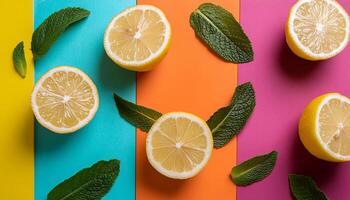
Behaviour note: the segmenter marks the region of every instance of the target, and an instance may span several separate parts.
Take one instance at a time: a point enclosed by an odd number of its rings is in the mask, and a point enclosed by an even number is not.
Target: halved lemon
[[[193,177],[203,169],[207,163],[211,155],[213,147],[213,140],[211,132],[205,121],[194,115],[182,112],[173,112],[164,115],[157,120],[149,131],[146,141],[146,150],[148,159],[151,165],[160,173],[170,178],[177,179],[185,179]]]
[[[170,45],[171,35],[171,30],[170,25],[166,17],[162,11],[154,6],[146,5],[139,5],[126,9],[116,16],[115,16],[105,31],[104,46],[106,52],[113,61],[120,66],[129,70],[138,71],[147,71],[152,69],[166,54]]]
[[[350,99],[338,93],[327,93],[316,98],[308,105],[303,113],[299,123],[299,135],[302,142],[308,151],[315,156],[323,160],[337,162],[350,161]]]
[[[96,87],[91,79],[83,72],[77,68],[65,66],[57,67],[50,70],[41,77],[36,84],[31,97],[32,109],[37,120],[41,125],[50,130],[57,133],[71,133],[85,126],[94,117],[99,105],[99,99]]]
[[[336,0],[300,0],[291,8],[285,30],[287,44],[294,53],[300,57],[309,60],[324,60],[333,57],[342,51],[348,44],[350,33],[350,28],[349,15],[341,5]]]

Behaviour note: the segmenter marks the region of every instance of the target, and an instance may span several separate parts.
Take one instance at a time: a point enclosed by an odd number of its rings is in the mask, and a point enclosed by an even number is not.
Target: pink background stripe
[[[240,162],[255,155],[269,152],[276,149],[279,153],[278,162],[271,176],[263,181],[247,187],[239,187],[237,194],[238,200],[254,200],[258,199],[281,200],[287,200],[292,199],[289,190],[287,174],[292,173],[298,173],[308,175],[314,178],[322,190],[326,192],[331,200],[349,200],[348,196],[350,181],[350,163],[330,163],[319,160],[310,155],[303,147],[297,135],[297,127],[299,118],[304,108],[312,99],[321,94],[329,92],[339,92],[350,97],[350,47],[346,48],[340,55],[327,61],[317,62],[311,62],[300,59],[291,52],[285,43],[284,26],[290,8],[297,1],[293,0],[241,0],[241,23],[252,41],[255,53],[255,62],[240,65],[238,71],[239,83],[251,81],[256,89],[257,105],[253,115],[245,128],[238,137],[238,161]],[[349,13],[350,9],[349,0],[339,0]]]

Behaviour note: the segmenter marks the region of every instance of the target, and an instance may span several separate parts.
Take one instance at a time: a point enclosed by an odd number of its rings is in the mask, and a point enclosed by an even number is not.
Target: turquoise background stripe
[[[129,6],[136,5],[135,0],[125,0],[121,1],[111,0],[34,0],[35,28],[48,16],[55,11],[68,6],[77,6],[85,8],[91,11],[90,17],[74,25],[66,31],[52,47],[47,55],[35,64],[35,76],[36,80],[49,69],[56,66],[65,65],[78,67],[88,74],[96,84],[100,97],[100,104],[99,109],[95,117],[88,126],[71,135],[58,135],[47,130],[36,123],[35,128],[35,199],[41,200],[45,199],[48,192],[56,185],[81,169],[89,166],[102,159],[107,160],[116,158],[122,161],[120,174],[112,189],[104,199],[117,199],[130,200],[135,198],[135,129],[120,118],[111,95],[115,92],[131,101],[135,101],[135,90],[136,82],[134,73],[123,70],[112,63],[105,53],[103,47],[103,40],[104,30],[114,15]]]

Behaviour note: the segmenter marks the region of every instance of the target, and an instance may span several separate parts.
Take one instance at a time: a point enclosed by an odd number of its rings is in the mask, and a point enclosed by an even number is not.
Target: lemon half
[[[336,162],[349,161],[350,159],[350,99],[338,93],[327,93],[316,98],[308,105],[303,113],[299,123],[299,135],[302,142],[308,151],[315,156],[323,160]]]
[[[73,67],[64,66],[60,67],[57,67],[50,70],[41,77],[36,84],[31,97],[32,109],[38,122],[47,129],[57,133],[71,133],[85,126],[94,117],[99,105],[99,99],[96,87],[91,79],[83,72],[77,68]]]
[[[342,51],[348,44],[350,33],[350,28],[349,15],[341,5],[336,0],[300,0],[291,8],[285,30],[287,44],[294,53],[300,57],[309,60],[324,60],[333,57]]]
[[[166,17],[162,11],[156,7],[148,5],[136,5],[138,6],[131,7],[123,11],[113,18],[105,32],[104,45],[105,50],[109,57],[118,65],[129,70],[138,71],[147,71],[152,69],[166,54],[170,45],[171,35],[171,30],[170,25]]]
[[[182,112],[172,112],[164,115],[157,120],[149,131],[146,141],[146,150],[148,159],[151,165],[160,173],[170,178],[179,179],[185,179],[193,177],[203,169],[211,156],[213,145],[213,140],[211,132],[205,121],[194,115]]]

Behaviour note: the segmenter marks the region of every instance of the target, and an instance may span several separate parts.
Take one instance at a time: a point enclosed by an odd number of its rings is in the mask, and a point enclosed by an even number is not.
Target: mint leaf
[[[90,15],[89,11],[81,8],[75,7],[68,7],[52,14],[36,29],[32,36],[32,41],[31,46],[34,57],[34,59],[37,59],[44,55],[48,51],[51,46],[66,29],[72,24],[85,18]]]
[[[231,172],[231,178],[232,180],[236,185],[243,186],[249,185],[265,178],[271,173],[275,165],[277,157],[277,153],[276,151],[272,151],[271,153],[254,157],[234,167],[233,168]]]
[[[85,168],[70,178],[66,180],[58,185],[51,191],[49,193],[47,197],[48,200],[94,200],[101,199],[111,188],[115,180],[119,173],[120,164],[119,160],[114,160],[107,161],[100,161],[95,164],[89,168]]]
[[[19,75],[23,78],[25,78],[27,70],[27,65],[25,57],[24,49],[24,45],[23,41],[16,46],[13,52],[13,61],[15,68],[15,69]]]
[[[328,200],[327,196],[318,188],[316,184],[310,177],[306,176],[293,174],[289,174],[289,182],[291,191],[293,195],[296,200]]]
[[[248,38],[240,25],[235,19],[232,14],[221,7],[210,3],[204,3],[190,15],[190,23],[196,34],[204,42],[215,52],[221,57],[225,60],[230,62],[237,63],[244,63],[249,62],[253,60],[253,52],[250,40]]]
[[[145,132],[148,132],[154,123],[158,118],[162,116],[162,114],[154,110],[141,106],[132,103],[125,100],[118,96],[118,95],[114,94],[114,98],[118,109],[121,116],[136,127]]]
[[[239,133],[246,123],[249,117],[252,113],[255,106],[255,93],[252,84],[250,82],[237,86],[233,99],[230,105],[226,107],[221,108],[211,116],[207,122],[212,131],[214,142],[214,148],[220,148],[227,144],[235,135]]]

